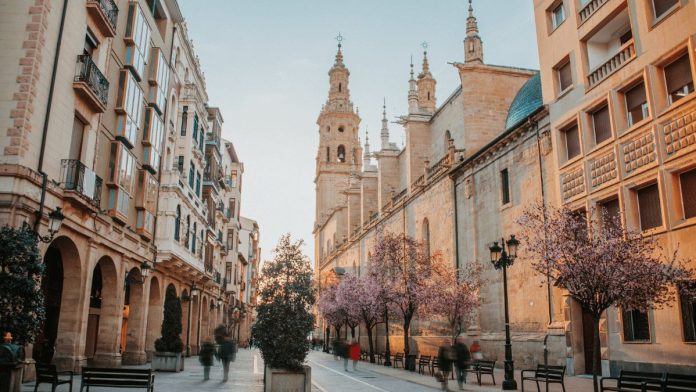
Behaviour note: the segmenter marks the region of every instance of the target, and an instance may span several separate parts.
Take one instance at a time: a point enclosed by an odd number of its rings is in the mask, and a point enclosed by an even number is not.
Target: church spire
[[[363,167],[364,168],[368,167],[371,163],[370,156],[369,133],[368,135],[367,127],[366,126],[365,136],[366,140],[364,146]]]
[[[389,140],[389,135],[388,122],[386,114],[386,98],[384,98],[383,109],[383,113],[381,133],[381,149],[384,150],[389,149],[390,145]]]
[[[409,113],[416,113],[418,105],[418,95],[416,87],[416,80],[414,79],[413,60],[411,56],[410,71],[409,88],[408,97],[409,109]]]
[[[434,113],[436,106],[435,90],[436,82],[429,70],[429,65],[427,55],[428,43],[423,41],[422,46],[424,50],[423,55],[422,72],[418,75],[417,88],[418,109],[419,108],[430,113]]]
[[[482,41],[479,35],[477,20],[473,12],[472,0],[469,0],[468,16],[467,20],[466,37],[464,41],[465,49],[465,63],[475,62],[478,63],[483,63],[483,52]]]

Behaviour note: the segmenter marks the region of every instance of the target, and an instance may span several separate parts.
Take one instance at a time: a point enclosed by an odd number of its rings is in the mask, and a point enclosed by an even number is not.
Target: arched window
[[[181,216],[181,209],[180,205],[177,205],[176,210],[175,220],[174,227],[174,238],[177,242],[178,241],[180,240],[180,236]]]
[[[192,241],[191,250],[194,255],[196,252],[196,237],[195,233],[197,233],[197,222],[194,222],[193,225],[193,230],[194,234],[192,238]]]
[[[346,158],[345,148],[343,145],[339,145],[337,151],[337,160],[342,163],[344,163]]]
[[[424,250],[423,249],[424,253],[427,257],[430,257],[430,245],[429,226],[429,222],[427,218],[426,217],[423,221],[422,226],[422,239]]]
[[[430,92],[427,92],[427,100],[429,101],[431,98]]]
[[[342,83],[339,83],[338,90],[340,92],[342,92]]]
[[[326,148],[326,162],[330,162],[330,148],[328,145]]]

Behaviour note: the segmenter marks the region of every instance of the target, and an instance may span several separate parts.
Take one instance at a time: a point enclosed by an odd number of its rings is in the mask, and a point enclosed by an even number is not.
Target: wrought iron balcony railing
[[[116,29],[118,12],[119,12],[118,8],[116,5],[114,0],[88,0],[91,2],[97,3],[111,25],[115,31]]]
[[[105,106],[107,105],[109,86],[109,82],[93,61],[89,55],[84,54],[82,55],[78,55],[77,64],[77,71],[75,77],[75,82],[83,82],[87,84],[92,92],[96,95],[100,102]]]
[[[100,206],[101,197],[102,179],[91,170],[78,160],[74,159],[63,159],[61,162],[61,180],[65,190],[74,191],[79,193],[88,199],[90,203],[96,206]]]

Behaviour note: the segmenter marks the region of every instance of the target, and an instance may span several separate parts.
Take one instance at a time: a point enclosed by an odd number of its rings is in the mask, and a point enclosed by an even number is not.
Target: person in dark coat
[[[209,380],[210,372],[210,368],[213,364],[213,361],[215,353],[215,347],[212,342],[210,338],[206,338],[202,343],[199,353],[199,360],[201,364],[204,368],[204,381]]]
[[[443,344],[438,351],[438,358],[440,374],[439,379],[441,383],[441,389],[448,392],[448,380],[451,370],[454,357],[451,346],[447,344]]]
[[[235,360],[237,348],[234,342],[232,342],[227,336],[224,341],[220,345],[218,352],[218,358],[222,361],[223,367],[223,382],[227,382],[228,378],[230,363]]]
[[[466,383],[467,371],[470,362],[471,356],[468,348],[464,341],[464,337],[458,337],[455,342],[453,347],[456,358],[455,361],[455,372],[458,383],[460,389],[463,389],[463,384]]]

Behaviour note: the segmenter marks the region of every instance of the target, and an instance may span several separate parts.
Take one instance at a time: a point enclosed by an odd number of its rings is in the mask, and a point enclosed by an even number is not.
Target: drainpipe
[[[39,208],[36,214],[36,219],[34,223],[34,232],[38,234],[38,229],[42,218],[45,201],[47,182],[47,175],[43,170],[46,141],[47,133],[49,124],[55,85],[57,75],[58,63],[61,47],[66,15],[68,4],[68,0],[64,0],[54,58],[51,77],[45,116],[43,126],[41,144],[39,156],[38,166],[37,170],[42,177],[42,184]]]
[[[546,202],[544,184],[543,165],[541,148],[540,141],[540,134],[538,122],[534,122],[535,132],[536,130],[537,145],[538,159],[540,179],[540,185],[542,200],[542,205],[546,208]],[[549,324],[553,323],[552,297],[551,280],[548,269],[546,274],[547,282],[547,298],[548,312]],[[544,349],[546,354],[546,337],[545,339]],[[531,119],[529,122],[531,127]],[[546,214],[543,218],[546,219]]]
[[[457,186],[456,179],[452,177],[453,189],[453,193],[454,215],[454,224],[455,246],[455,259],[457,274],[459,274],[460,263],[459,254],[459,249],[458,226],[458,216],[457,193]]]

